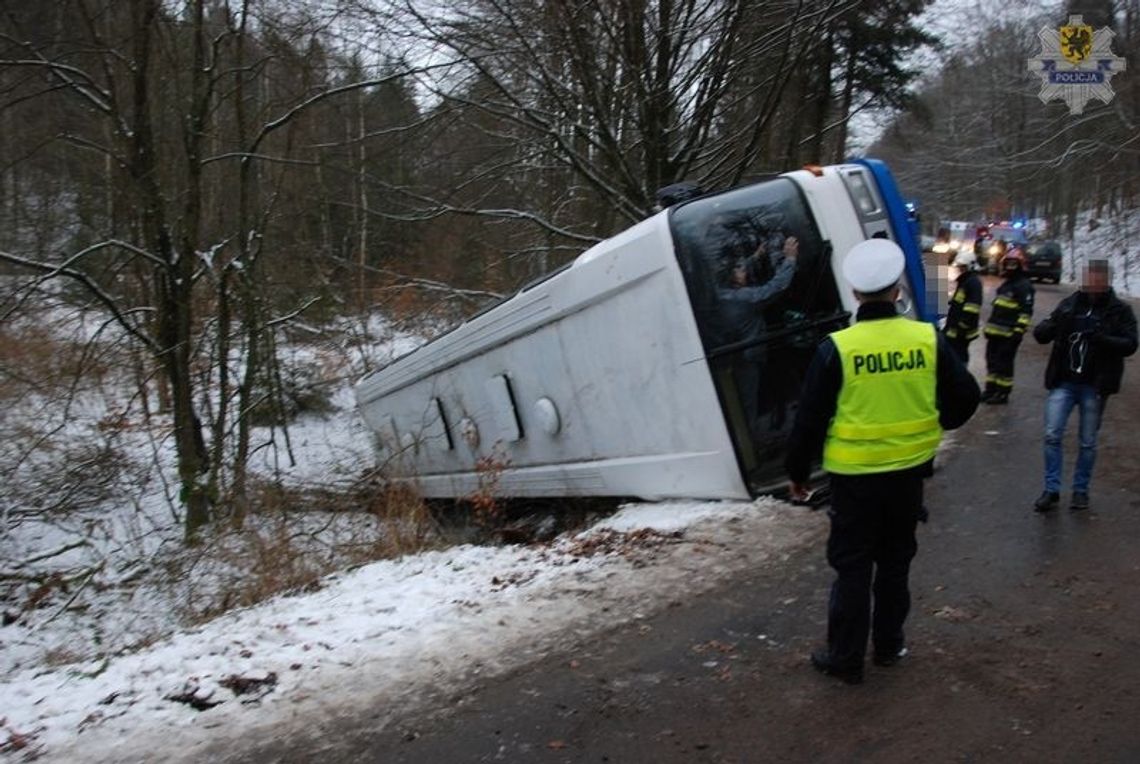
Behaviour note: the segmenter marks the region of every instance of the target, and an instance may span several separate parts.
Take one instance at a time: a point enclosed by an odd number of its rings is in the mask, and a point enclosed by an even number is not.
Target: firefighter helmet
[[[974,252],[967,249],[960,249],[955,255],[951,264],[962,268],[968,271],[974,271],[978,270],[978,259]]]
[[[1009,247],[1001,259],[1000,263],[1002,270],[1009,270],[1016,268],[1024,271],[1027,266],[1027,259],[1021,247],[1016,245]]]

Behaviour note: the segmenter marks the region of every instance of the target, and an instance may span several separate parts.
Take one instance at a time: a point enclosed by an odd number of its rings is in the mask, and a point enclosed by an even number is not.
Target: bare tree
[[[187,537],[194,537],[222,498],[240,508],[251,444],[251,412],[264,400],[273,406],[278,380],[274,336],[280,325],[265,269],[266,245],[281,239],[275,216],[281,197],[304,192],[305,182],[294,177],[314,171],[296,141],[321,107],[339,97],[402,78],[405,71],[334,84],[328,72],[300,65],[306,58],[294,43],[319,29],[302,14],[273,25],[272,7],[247,0],[238,4],[192,0],[174,18],[160,0],[131,0],[127,3],[67,0],[48,9],[32,4],[9,11],[0,30],[0,73],[7,87],[6,114],[36,103],[49,103],[57,136],[44,146],[44,154],[75,157],[102,182],[108,203],[62,239],[71,252],[0,252],[0,260],[47,278],[67,278],[86,289],[159,366],[171,417]],[[297,54],[276,61],[270,52],[273,45]],[[236,385],[230,368],[241,368]],[[289,259],[273,251],[279,264]]]
[[[761,173],[787,169],[789,161],[824,161],[824,145],[842,155],[845,123],[868,102],[896,103],[912,76],[898,61],[925,37],[899,37],[925,3],[898,1],[867,19],[873,4],[850,0],[807,3],[794,0],[576,0],[551,4],[526,0],[469,0],[444,7],[394,0],[386,5],[382,24],[398,42],[424,55],[447,56],[458,64],[419,81],[434,102],[434,139],[427,150],[447,172],[427,168],[417,189],[408,189],[408,219],[456,215],[498,220],[496,245],[507,257],[532,263],[517,275],[524,278],[547,269],[551,262],[640,219],[652,210],[657,188],[687,178],[708,189],[730,186]],[[874,46],[843,36],[855,27],[875,31]],[[893,54],[883,40],[894,33],[897,50]]]

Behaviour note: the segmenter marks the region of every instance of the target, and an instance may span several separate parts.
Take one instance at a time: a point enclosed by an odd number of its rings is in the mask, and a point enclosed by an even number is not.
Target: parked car
[[[1060,283],[1062,264],[1062,251],[1060,245],[1055,241],[1048,241],[1031,245],[1027,250],[1028,272],[1031,279],[1048,280],[1055,284]]]

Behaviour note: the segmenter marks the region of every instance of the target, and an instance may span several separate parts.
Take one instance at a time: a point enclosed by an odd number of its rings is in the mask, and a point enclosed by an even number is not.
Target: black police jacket
[[[1040,343],[1053,343],[1045,374],[1045,387],[1050,390],[1060,385],[1063,365],[1067,360],[1067,339],[1074,330],[1075,316],[1091,311],[1091,315],[1098,318],[1096,330],[1089,335],[1090,346],[1095,354],[1095,385],[1099,394],[1108,395],[1119,391],[1123,368],[1123,359],[1135,353],[1138,346],[1136,317],[1131,307],[1119,299],[1110,288],[1103,302],[1093,302],[1088,294],[1078,291],[1061,302],[1048,318],[1038,324],[1033,331],[1034,338]]]
[[[793,427],[788,439],[785,466],[789,479],[802,484],[809,479],[812,465],[820,459],[827,432],[836,411],[838,398],[843,382],[842,362],[834,342],[829,336],[820,343],[806,374]],[[976,409],[980,398],[980,391],[976,381],[959,359],[942,334],[937,333],[936,402],[939,412],[940,425],[946,430],[955,429],[968,421]],[[859,306],[856,321],[870,321],[896,316],[897,312],[893,303],[869,302]],[[928,471],[930,465],[922,465]]]

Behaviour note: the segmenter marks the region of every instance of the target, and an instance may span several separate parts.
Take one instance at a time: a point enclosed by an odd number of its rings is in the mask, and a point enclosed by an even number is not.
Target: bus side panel
[[[500,495],[531,496],[584,495],[626,495],[647,497],[747,498],[699,338],[663,214],[591,249],[568,269],[526,291],[363,381],[357,391],[365,419],[428,496],[465,496],[487,487]],[[426,436],[440,432],[439,411],[452,438]],[[500,426],[513,415],[518,428]]]

